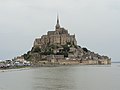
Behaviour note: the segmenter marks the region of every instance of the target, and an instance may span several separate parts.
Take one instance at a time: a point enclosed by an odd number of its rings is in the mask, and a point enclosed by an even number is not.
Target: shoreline
[[[22,64],[14,65],[9,65],[9,66],[6,64],[0,67],[0,70],[17,69],[29,68],[40,67],[54,67],[67,66],[80,65],[80,66],[91,65],[111,65],[112,61],[111,63],[111,60],[104,59],[94,60],[59,60],[53,59],[49,61],[47,60],[40,61],[34,62],[29,62],[31,63],[27,65],[25,64],[26,65]]]
[[[81,63],[77,64],[60,64],[56,63],[58,64],[54,63],[49,63],[45,64],[39,64],[28,66],[22,66],[12,67],[4,68],[0,68],[0,72],[3,72],[9,70],[24,70],[33,68],[46,67],[55,67],[68,66],[111,66],[111,64],[79,64]]]
[[[82,65],[76,64],[69,65],[71,64],[67,65],[48,65],[40,66],[36,66],[24,67],[16,68],[12,68],[0,69],[0,72],[6,72],[11,71],[9,72],[13,71],[17,71],[28,70],[36,68],[45,67],[61,67],[66,66],[64,67],[69,66],[95,66],[99,67],[97,66],[102,67],[111,67],[111,64],[103,65],[94,65],[96,64],[92,65],[90,65],[80,64]]]

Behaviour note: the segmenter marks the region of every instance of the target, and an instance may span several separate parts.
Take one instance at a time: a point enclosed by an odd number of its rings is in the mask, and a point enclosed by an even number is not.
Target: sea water
[[[118,64],[106,65],[74,65],[68,66],[50,67],[41,67],[37,68],[21,69],[4,70],[0,70],[0,90],[120,90],[120,63],[116,63]]]

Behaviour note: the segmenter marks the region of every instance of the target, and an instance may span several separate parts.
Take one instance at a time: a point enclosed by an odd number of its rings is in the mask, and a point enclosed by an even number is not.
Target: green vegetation
[[[69,42],[66,43],[68,44],[60,46],[56,45],[51,44],[53,45],[51,45],[47,44],[49,45],[45,46],[45,48],[34,47],[30,50],[32,51],[29,51],[25,54],[23,55],[24,59],[29,60],[31,60],[33,53],[38,53],[40,55],[64,55],[64,57],[68,57],[69,51],[70,51],[70,47],[76,47],[76,48],[78,47],[73,45]],[[53,51],[58,49],[59,48],[63,48],[58,51],[60,52],[55,52]]]
[[[80,48],[81,48],[81,46],[77,46]]]
[[[68,52],[69,52],[70,48],[67,44],[65,45],[63,45],[63,51]]]
[[[41,52],[41,49],[38,47],[33,47],[31,51],[34,52]]]
[[[86,52],[88,52],[88,49],[86,48],[81,48]]]
[[[78,48],[77,45],[73,45],[75,46],[73,47],[77,49]]]
[[[68,52],[63,52],[64,57],[68,57]]]
[[[25,60],[29,60],[30,56],[31,58],[30,52],[32,51],[28,51],[26,55],[25,53],[23,56]]]

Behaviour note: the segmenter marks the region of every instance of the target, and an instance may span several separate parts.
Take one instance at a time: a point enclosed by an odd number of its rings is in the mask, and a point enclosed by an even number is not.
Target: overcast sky
[[[93,51],[102,55],[107,55],[112,58],[112,61],[120,61],[119,56],[120,58],[120,0],[0,0],[0,59],[11,59],[14,57],[25,53],[32,48],[33,44],[35,38],[40,37],[42,36],[40,35],[46,34],[48,30],[54,30],[54,29],[56,22],[56,17],[57,13],[59,13],[60,21],[61,26],[67,29],[68,29],[71,34],[75,34],[79,45],[83,47],[87,47],[89,50]]]

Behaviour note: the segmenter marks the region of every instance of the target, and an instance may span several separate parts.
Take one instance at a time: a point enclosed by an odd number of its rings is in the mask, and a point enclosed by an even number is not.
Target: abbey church
[[[51,44],[56,45],[66,45],[64,44],[68,43],[72,44],[77,45],[77,41],[76,40],[75,35],[71,35],[67,32],[69,31],[63,28],[62,29],[59,23],[59,18],[57,15],[57,23],[55,27],[55,31],[49,31],[48,30],[47,35],[42,35],[41,38],[39,38],[35,39],[34,43],[34,47],[38,46],[39,47],[41,48],[49,44],[49,45],[53,45]]]
[[[49,63],[66,64],[109,64],[111,63],[111,59],[107,56],[102,55],[102,56],[97,53],[95,53],[91,51],[84,47],[82,48],[81,46],[77,45],[77,41],[75,37],[75,35],[72,35],[68,33],[68,29],[67,31],[66,29],[61,27],[59,22],[59,18],[57,15],[57,24],[55,26],[55,30],[53,31],[49,31],[48,30],[47,35],[43,35],[39,38],[36,38],[33,45],[32,49],[22,56],[26,60],[31,61],[36,64],[39,62],[40,65],[44,63],[42,62],[49,64]]]

